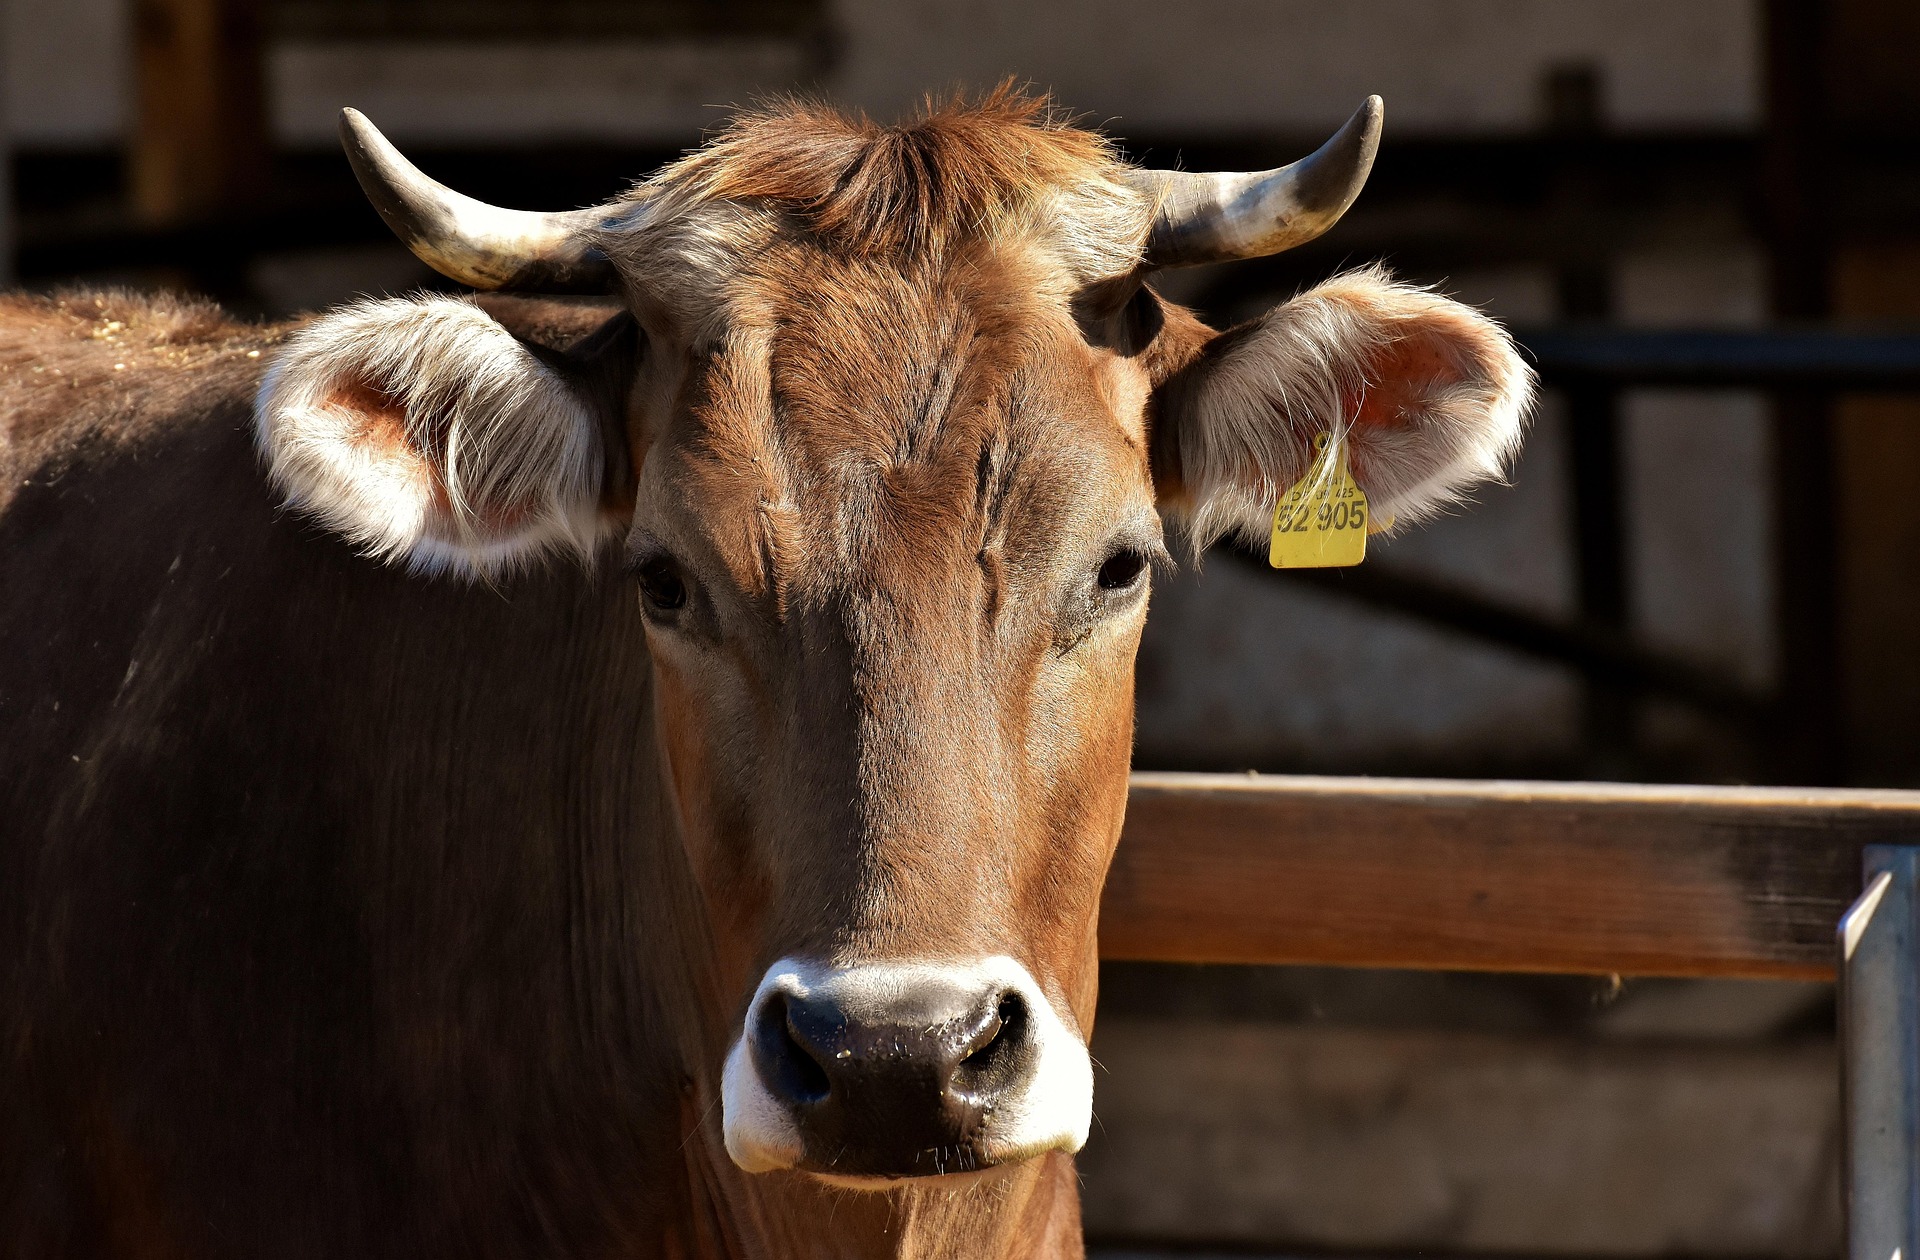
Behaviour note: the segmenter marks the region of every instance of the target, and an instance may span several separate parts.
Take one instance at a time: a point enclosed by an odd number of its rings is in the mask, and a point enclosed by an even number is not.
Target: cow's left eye
[[[1098,585],[1104,590],[1117,591],[1131,587],[1139,580],[1149,563],[1147,556],[1134,548],[1124,548],[1107,558],[1098,571],[1097,578]]]

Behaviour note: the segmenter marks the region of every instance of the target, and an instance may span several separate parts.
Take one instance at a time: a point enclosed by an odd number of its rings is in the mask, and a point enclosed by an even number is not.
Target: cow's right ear
[[[370,553],[419,570],[488,578],[558,550],[590,560],[606,537],[625,524],[624,402],[637,354],[638,328],[623,312],[574,347],[559,352],[520,338],[469,299],[437,296],[364,302],[326,315],[289,338],[261,387],[255,410],[257,444],[272,478],[293,506],[310,513]]]

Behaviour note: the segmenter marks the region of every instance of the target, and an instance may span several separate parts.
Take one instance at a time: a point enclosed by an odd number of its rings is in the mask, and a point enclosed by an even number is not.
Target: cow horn
[[[1145,263],[1153,269],[1263,257],[1306,243],[1332,227],[1357,197],[1368,176],[1378,148],[1384,116],[1383,100],[1371,95],[1334,136],[1309,157],[1270,171],[1202,173],[1142,170],[1135,172],[1134,185],[1158,201],[1146,249]]]
[[[342,110],[340,128],[343,146],[361,187],[384,221],[417,257],[448,278],[484,290],[509,288],[543,292],[608,293],[615,280],[611,263],[593,242],[588,230],[606,223],[614,216],[604,207],[548,214],[499,208],[455,192],[428,177],[404,157],[360,112],[350,108]]]

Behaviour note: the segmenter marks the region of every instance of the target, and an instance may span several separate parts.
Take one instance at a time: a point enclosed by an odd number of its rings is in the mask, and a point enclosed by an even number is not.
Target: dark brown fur
[[[420,583],[366,562],[273,505],[250,443],[250,400],[275,331],[219,322],[207,309],[109,295],[44,304],[15,300],[0,331],[6,362],[12,498],[0,524],[0,959],[5,959],[0,1081],[0,1234],[10,1255],[590,1254],[657,1247],[679,1202],[680,1077],[659,1049],[672,1043],[631,962],[677,951],[657,903],[667,865],[646,849],[652,800],[631,769],[648,736],[646,665],[627,592],[565,571],[519,584],[511,594]],[[176,351],[193,357],[192,371],[150,366]],[[112,319],[129,330],[116,344],[94,335]]]

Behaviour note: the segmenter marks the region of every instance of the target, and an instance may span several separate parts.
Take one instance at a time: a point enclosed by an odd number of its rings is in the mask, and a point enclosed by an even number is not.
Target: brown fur
[[[115,1238],[160,1235],[203,1255],[1073,1256],[1081,1250],[1072,1161],[1059,1152],[978,1177],[849,1194],[799,1172],[741,1173],[721,1146],[717,1073],[760,972],[784,954],[851,962],[1001,953],[1020,959],[1086,1030],[1094,1012],[1098,891],[1122,823],[1144,586],[1103,594],[1093,575],[1118,550],[1159,551],[1157,495],[1203,512],[1208,485],[1279,477],[1306,424],[1267,397],[1328,396],[1386,362],[1431,382],[1377,382],[1375,426],[1427,419],[1427,393],[1491,379],[1483,327],[1374,278],[1318,299],[1343,315],[1304,368],[1258,326],[1211,354],[1215,333],[1131,283],[1148,217],[1106,144],[1005,91],[886,129],[806,106],[753,117],[642,188],[631,234],[607,238],[645,341],[637,360],[604,333],[631,325],[611,309],[483,298],[480,306],[554,370],[527,387],[564,392],[570,405],[395,425],[390,391],[329,394],[367,411],[345,442],[409,441],[429,468],[467,426],[559,423],[590,411],[609,471],[589,512],[620,517],[630,558],[672,557],[694,592],[683,615],[642,614],[632,585],[606,569],[543,571],[492,587],[422,580],[374,563],[276,504],[248,443],[250,401],[286,329],[235,326],[205,307],[104,295],[0,306],[8,501],[0,527],[0,1044],[0,1234],[30,1256],[115,1254]],[[1256,452],[1197,433],[1188,400],[1255,399],[1229,419]],[[487,465],[488,452],[541,449],[511,430],[476,455],[478,484],[549,484],[544,469]],[[313,322],[294,345],[324,345],[336,320],[369,319],[366,309]],[[1401,331],[1376,336],[1375,310],[1413,311]],[[75,1154],[86,1133],[112,1134],[106,1159]],[[433,337],[391,305],[393,336]]]
[[[279,338],[280,332],[237,323],[211,303],[178,297],[84,291],[45,297],[0,293],[0,324],[8,334],[0,346],[0,475],[0,509],[30,471],[60,466],[81,444],[96,441],[114,444],[136,439],[153,422],[155,406],[177,405],[181,394],[204,389],[253,365]]]
[[[996,219],[1082,183],[1116,179],[1125,168],[1105,137],[1066,125],[1044,100],[1023,95],[1007,82],[979,100],[928,101],[914,119],[889,127],[815,103],[796,102],[739,117],[710,143],[640,187],[643,196],[663,191],[705,201],[767,201],[780,205],[812,240],[838,254],[885,258],[893,265],[937,256],[955,242],[978,239]]]

